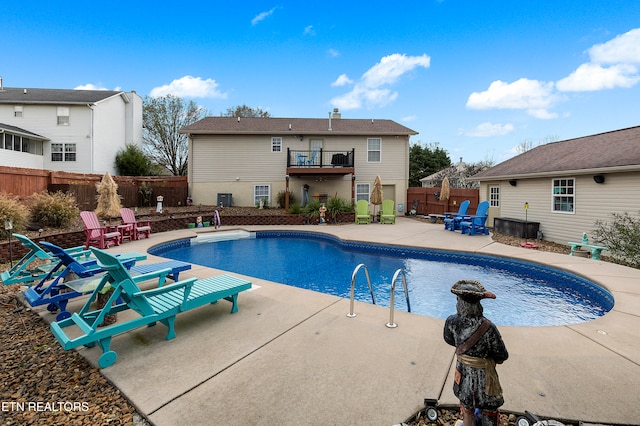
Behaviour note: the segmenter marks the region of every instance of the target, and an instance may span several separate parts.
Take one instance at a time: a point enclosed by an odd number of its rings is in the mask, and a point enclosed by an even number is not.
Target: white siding
[[[594,183],[593,175],[560,175],[555,178],[574,177],[576,181],[575,208],[574,214],[552,212],[552,178],[520,179],[514,188],[506,181],[482,183],[481,193],[485,200],[488,196],[488,186],[500,184],[500,209],[490,209],[492,217],[504,217],[540,222],[540,229],[544,235],[544,239],[564,244],[582,237],[583,231],[592,236],[596,220],[610,221],[612,213],[628,212],[637,215],[640,210],[640,189],[638,173],[611,173],[605,175],[605,184]],[[524,207],[525,201],[529,206],[526,217]]]

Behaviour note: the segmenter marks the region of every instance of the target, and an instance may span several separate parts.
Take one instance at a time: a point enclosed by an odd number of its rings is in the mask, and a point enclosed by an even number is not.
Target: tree
[[[258,107],[253,109],[245,104],[242,105],[228,108],[225,113],[221,113],[221,116],[226,117],[243,117],[268,118],[271,116],[269,112],[265,111]]]
[[[126,148],[121,149],[117,152],[115,160],[117,170],[119,175],[124,176],[148,176],[153,174],[151,161],[137,145],[127,144]]]
[[[438,146],[438,143],[430,143],[423,147],[418,141],[410,146],[409,157],[409,187],[415,187],[420,186],[420,179],[430,175],[450,166],[451,166],[451,161],[446,151]]]
[[[207,110],[200,107],[193,101],[187,102],[181,98],[171,95],[160,97],[145,97],[143,101],[143,152],[156,163],[176,176],[183,176],[187,174],[188,166],[188,139],[186,134],[179,133],[179,130],[198,121],[208,114]]]
[[[466,164],[461,162],[439,171],[434,177],[434,181],[442,181],[446,176],[449,180],[451,188],[460,188],[475,189],[479,188],[479,182],[469,178],[474,175],[493,166],[493,160],[485,160],[477,163]],[[436,187],[441,185],[436,183]]]

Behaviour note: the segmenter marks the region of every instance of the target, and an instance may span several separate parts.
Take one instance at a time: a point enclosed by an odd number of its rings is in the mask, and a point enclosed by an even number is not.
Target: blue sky
[[[6,87],[133,90],[142,96],[172,94],[193,100],[216,115],[242,103],[267,110],[274,117],[325,117],[336,106],[345,118],[392,119],[420,133],[411,142],[439,143],[455,163],[461,156],[466,163],[488,160],[498,163],[515,155],[514,148],[527,140],[534,145],[549,140],[561,140],[640,125],[640,0],[527,1],[435,0],[392,2],[197,1],[182,3],[119,1],[83,2],[73,0],[62,3],[44,1],[8,2],[2,6],[3,34],[0,38],[0,72]]]

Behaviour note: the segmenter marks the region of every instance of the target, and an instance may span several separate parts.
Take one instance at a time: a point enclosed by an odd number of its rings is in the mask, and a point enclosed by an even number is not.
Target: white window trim
[[[57,107],[57,125],[65,126],[69,126],[70,124],[70,108],[68,107]]]
[[[371,184],[367,182],[356,182],[355,187],[355,200],[356,202],[360,200],[365,198],[359,198],[359,195],[366,195],[366,201],[369,203],[370,202]],[[361,186],[360,185],[364,186],[366,184],[367,188],[366,194],[363,192],[358,192],[358,186]]]
[[[279,153],[283,151],[283,138],[281,137],[272,137],[271,140],[271,152],[274,153]],[[275,148],[277,147],[278,149]]]
[[[382,138],[380,137],[377,137],[373,138],[367,138],[367,162],[370,163],[381,163],[382,159]],[[373,140],[379,140],[380,144],[379,146],[379,150],[371,150],[369,146],[369,142]],[[379,152],[379,159],[378,161],[374,161],[370,160],[369,153],[372,152]]]
[[[491,185],[493,186],[489,186],[489,197],[490,207],[500,207],[500,186],[498,185]],[[494,205],[494,200],[492,196],[493,195],[492,190],[492,189],[496,189],[497,191],[496,193],[497,197],[496,202]]]
[[[260,198],[266,198],[266,203],[264,204],[268,206],[271,205],[271,185],[269,184],[255,184],[253,188],[254,205],[259,205]],[[257,195],[256,191],[258,187],[266,187],[267,189],[267,195]]]
[[[561,214],[576,215],[576,190],[577,182],[575,177],[558,177],[551,179],[551,212],[555,214]],[[573,195],[564,195],[560,194],[558,195],[554,194],[554,180],[573,180]],[[567,197],[571,197],[573,200],[573,210],[569,211],[555,210],[554,206],[555,206],[555,196],[561,197],[563,196]]]

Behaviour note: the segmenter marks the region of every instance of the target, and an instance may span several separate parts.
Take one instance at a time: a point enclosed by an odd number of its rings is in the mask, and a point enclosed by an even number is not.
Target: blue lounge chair
[[[476,214],[464,219],[460,224],[461,233],[471,235],[482,234],[489,235],[489,231],[486,226],[486,222],[488,215],[489,203],[488,201],[484,201],[479,203]]]
[[[1,273],[0,278],[3,285],[20,284],[30,285],[32,282],[40,280],[45,276],[55,267],[58,262],[53,256],[44,250],[37,244],[26,236],[19,234],[12,234],[28,251],[16,264],[8,270]],[[88,259],[91,254],[89,250],[83,250],[82,246],[66,249],[70,255],[78,259]],[[44,262],[34,268],[28,269],[31,264],[38,259]]]
[[[98,343],[103,352],[98,361],[100,367],[105,368],[113,364],[117,358],[117,354],[109,348],[113,336],[144,326],[154,326],[158,321],[168,328],[166,340],[176,338],[174,326],[175,318],[179,313],[224,299],[232,302],[231,313],[237,312],[237,293],[251,288],[251,282],[227,275],[222,275],[199,280],[192,278],[149,290],[140,290],[136,280],[117,258],[104,251],[92,248],[93,253],[98,259],[99,265],[107,271],[94,291],[80,311],[61,321],[51,323],[51,331],[66,351],[82,345],[91,347]],[[137,314],[133,319],[98,328],[106,316],[123,311],[129,311]],[[114,289],[104,308],[90,311],[91,304],[106,285],[110,285]],[[69,327],[73,328],[69,335],[65,330]],[[78,328],[81,333],[77,334]]]
[[[454,231],[460,229],[460,223],[467,215],[467,211],[470,204],[470,200],[466,200],[460,203],[459,209],[457,213],[453,212],[445,212],[444,225],[444,229],[447,230]]]
[[[97,263],[95,258],[81,262],[72,257],[67,251],[53,244],[44,241],[40,243],[59,261],[55,267],[34,286],[24,292],[25,299],[32,306],[39,306],[47,304],[47,309],[51,312],[60,311],[55,319],[59,320],[70,317],[70,313],[66,311],[66,306],[69,300],[92,291],[96,287],[99,280],[99,275],[105,272]],[[148,279],[157,278],[159,286],[163,285],[168,277],[177,282],[180,272],[191,269],[191,264],[175,260],[156,263],[137,265],[137,261],[146,260],[146,255],[132,252],[117,256],[127,268],[137,275],[143,275]],[[79,279],[68,281],[72,272]]]

